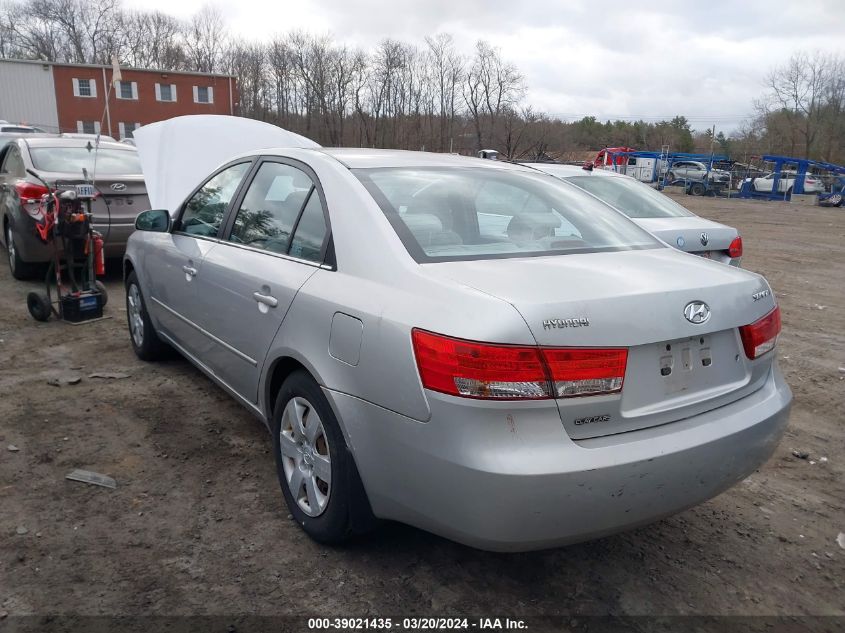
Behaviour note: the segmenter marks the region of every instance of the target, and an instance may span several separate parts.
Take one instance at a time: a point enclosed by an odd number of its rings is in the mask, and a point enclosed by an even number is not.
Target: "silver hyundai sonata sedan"
[[[130,340],[139,358],[152,360],[174,347],[271,428],[280,486],[291,513],[309,535],[322,542],[336,542],[367,529],[379,518],[404,522],[478,548],[508,551],[538,549],[594,538],[654,521],[710,498],[748,476],[770,456],[786,426],[792,396],[777,367],[774,348],[782,322],[772,291],[762,276],[677,252],[581,189],[525,166],[429,153],[375,150],[297,148],[262,150],[235,157],[209,174],[179,206],[140,214],[124,260]]]
[[[600,199],[632,219],[640,226],[670,245],[688,253],[739,267],[743,251],[742,238],[735,228],[699,217],[667,196],[630,176],[603,169],[595,169],[588,171],[581,167],[551,163],[524,163],[536,169],[566,180]]]

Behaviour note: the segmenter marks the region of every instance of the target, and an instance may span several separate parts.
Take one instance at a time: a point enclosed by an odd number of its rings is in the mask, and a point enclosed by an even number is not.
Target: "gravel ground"
[[[25,297],[30,285],[13,281],[4,265],[0,272],[0,627],[23,615],[315,615],[319,616],[412,615],[564,615],[572,619],[592,615],[734,615],[845,616],[845,550],[835,542],[845,523],[845,210],[756,202],[684,197],[683,202],[701,215],[739,227],[745,242],[744,266],[768,277],[782,306],[784,330],[777,354],[796,397],[789,430],[770,462],[739,485],[703,505],[636,531],[558,550],[512,555],[480,552],[405,526],[387,525],[371,537],[340,549],[313,544],[289,518],[276,479],[269,438],[262,425],[184,360],[144,365],[134,357],[128,341],[121,279],[110,279],[109,319],[82,326],[34,322],[26,312]],[[119,487],[110,490],[64,480],[73,468],[89,469],[115,477]],[[800,620],[809,628],[831,630],[845,619]],[[129,378],[90,378],[96,372],[124,372]],[[77,385],[50,386],[71,376],[82,377]]]

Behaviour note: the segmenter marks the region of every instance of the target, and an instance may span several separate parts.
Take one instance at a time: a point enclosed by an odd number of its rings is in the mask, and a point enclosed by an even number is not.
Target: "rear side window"
[[[454,261],[510,257],[544,256],[661,247],[660,243],[628,219],[587,193],[554,177],[532,171],[486,168],[438,168],[386,168],[353,170],[382,209],[411,255],[418,262]]]
[[[225,213],[244,175],[251,164],[246,162],[234,165],[222,171],[213,177],[194,194],[187,202],[181,219],[180,230],[189,234],[208,237],[213,237],[217,235]]]
[[[2,171],[10,175],[23,178],[26,175],[25,168],[20,152],[16,146],[13,146],[9,148],[3,164]]]
[[[292,256],[317,262],[322,261],[323,246],[327,232],[324,213],[318,193],[315,189],[311,194],[295,230],[289,253]]]
[[[297,221],[303,208],[314,190],[314,183],[306,173],[295,167],[285,164],[270,162],[265,162],[261,166],[252,181],[237,213],[229,241],[276,253],[286,254],[290,246],[290,239]]]

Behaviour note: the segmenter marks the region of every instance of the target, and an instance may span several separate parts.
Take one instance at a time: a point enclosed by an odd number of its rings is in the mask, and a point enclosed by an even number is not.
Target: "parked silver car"
[[[28,135],[14,139],[0,150],[0,219],[3,228],[2,237],[12,274],[16,279],[29,279],[38,272],[40,265],[53,259],[53,248],[39,239],[35,227],[39,219],[39,202],[48,189],[31,174],[32,170],[53,187],[74,185],[96,176],[96,187],[100,194],[93,203],[94,227],[104,236],[104,250],[106,257],[122,258],[128,237],[134,229],[134,221],[139,212],[150,207],[136,149],[116,142],[101,142],[95,153],[91,140],[37,135]]]
[[[668,179],[670,182],[678,180],[683,180],[695,182],[703,182],[707,180],[715,184],[726,186],[729,185],[731,177],[729,172],[717,169],[709,169],[705,163],[699,161],[689,160],[673,162],[668,171]]]
[[[156,360],[168,345],[178,350],[270,428],[280,485],[292,516],[316,540],[333,543],[370,527],[374,517],[404,522],[476,547],[495,550],[529,550],[589,539],[653,521],[708,499],[746,477],[769,457],[785,429],[792,396],[774,360],[781,314],[762,276],[679,253],[579,188],[524,166],[445,155],[400,151],[291,148],[258,151],[235,157],[216,170],[176,208],[141,213],[124,257],[130,342],[140,359]]]
[[[565,180],[588,192],[626,215],[640,226],[670,245],[680,250],[735,266],[740,266],[743,249],[742,238],[735,228],[699,217],[667,196],[632,177],[605,170],[586,170],[577,166],[548,163],[524,163],[534,168]]]

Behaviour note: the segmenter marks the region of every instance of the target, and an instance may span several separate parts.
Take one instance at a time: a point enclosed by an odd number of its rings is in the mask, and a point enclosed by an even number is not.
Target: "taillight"
[[[42,196],[49,193],[49,190],[41,184],[33,183],[23,180],[18,180],[15,185],[15,188],[22,203],[36,202],[40,200]]]
[[[774,349],[779,334],[781,330],[781,319],[779,307],[775,307],[771,312],[753,323],[739,328],[744,349],[747,357],[753,360]]]
[[[558,398],[616,392],[621,391],[627,362],[627,349],[542,348],[541,353],[549,369],[552,380],[554,396]]]
[[[498,345],[457,339],[414,329],[411,337],[424,388],[458,396],[487,399],[514,400],[558,398],[618,392],[622,389],[627,359],[627,349],[541,348],[534,346]]]
[[[549,397],[549,381],[537,347],[493,345],[442,336],[414,328],[412,335],[414,349],[423,385],[429,389],[453,395],[477,398],[504,399],[540,399]]]
[[[732,241],[729,246],[728,251],[729,257],[733,259],[742,257],[743,251],[743,245],[741,236],[736,236]]]

